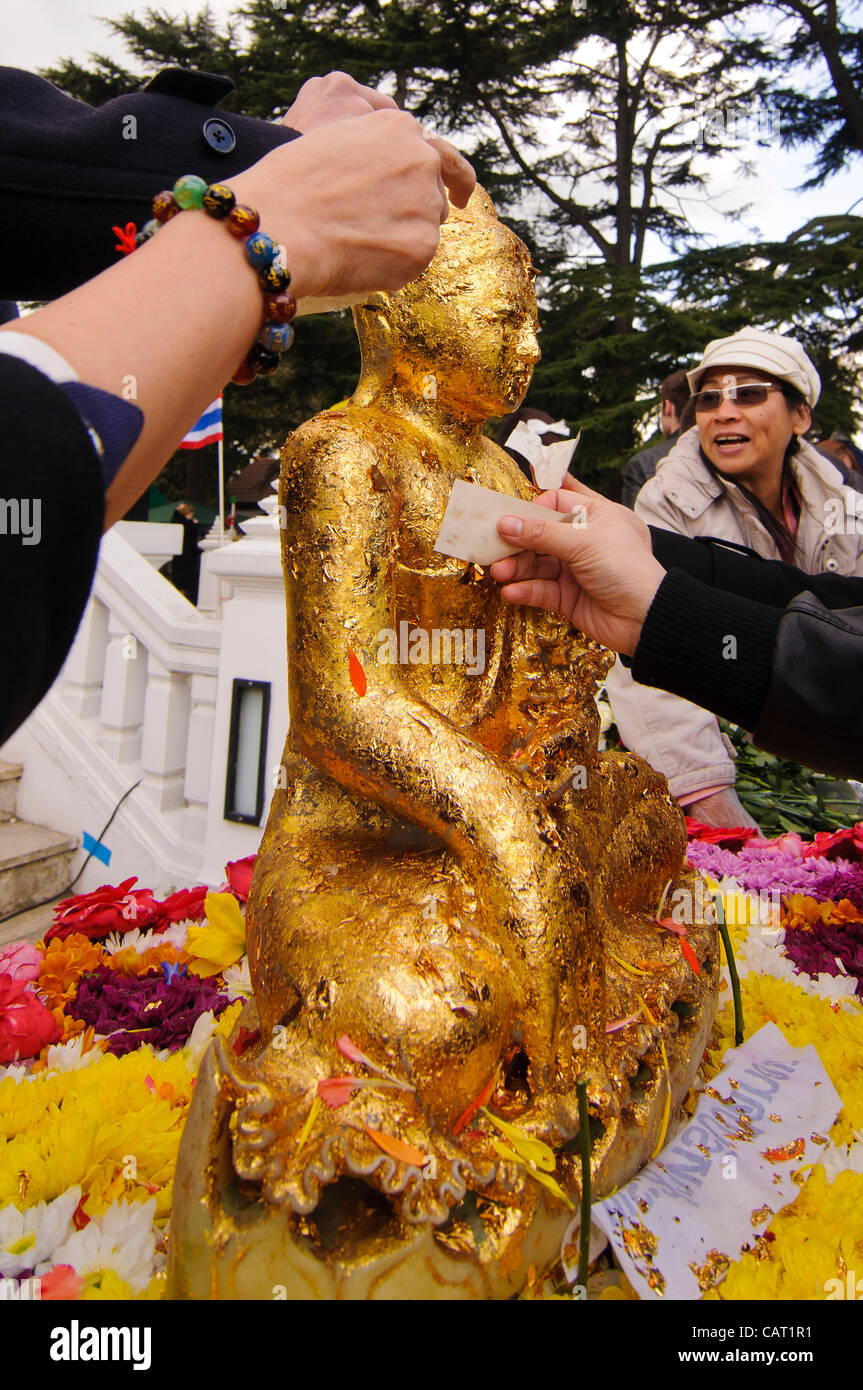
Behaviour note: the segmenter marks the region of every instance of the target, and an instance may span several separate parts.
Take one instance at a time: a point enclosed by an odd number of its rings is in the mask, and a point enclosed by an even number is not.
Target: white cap
[[[810,407],[814,407],[820,395],[821,382],[813,364],[801,346],[795,339],[776,333],[748,327],[731,336],[709,342],[698,366],[686,374],[692,394],[698,390],[700,381],[707,369],[722,367],[749,367],[793,386],[799,391]]]

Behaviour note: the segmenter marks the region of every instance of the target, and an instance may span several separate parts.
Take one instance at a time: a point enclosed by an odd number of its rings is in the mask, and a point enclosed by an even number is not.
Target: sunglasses
[[[696,413],[705,413],[717,410],[724,399],[731,399],[744,408],[765,404],[770,391],[781,391],[783,387],[770,383],[747,383],[740,385],[731,385],[721,388],[708,389],[694,394],[693,401]]]

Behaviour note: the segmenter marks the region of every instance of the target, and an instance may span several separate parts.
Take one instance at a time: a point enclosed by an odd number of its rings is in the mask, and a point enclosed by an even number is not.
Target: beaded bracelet
[[[210,216],[225,223],[232,235],[244,240],[246,258],[256,271],[264,293],[264,324],[255,342],[231,379],[237,385],[249,385],[258,376],[268,376],[278,368],[281,353],[292,345],[294,332],[290,325],[296,311],[296,301],[288,289],[291,277],[285,263],[285,249],[259,230],[260,220],[258,212],[250,206],[237,203],[235,194],[227,185],[220,183],[208,185],[204,179],[195,175],[185,175],[178,179],[171,190],[162,191],[155,196],[152,206],[153,216],[135,236],[135,246],[141,245],[177,214],[186,209],[201,208]]]

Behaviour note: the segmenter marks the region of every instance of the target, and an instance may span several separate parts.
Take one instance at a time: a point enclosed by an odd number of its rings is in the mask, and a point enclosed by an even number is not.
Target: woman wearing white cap
[[[766,558],[784,560],[807,572],[863,575],[863,534],[834,522],[848,511],[840,472],[804,439],[821,387],[815,368],[798,342],[779,334],[747,328],[732,336],[709,343],[698,366],[688,375],[696,412],[696,424],[680,440],[639,494],[634,510],[648,523],[691,537],[712,537],[748,547]],[[732,753],[713,716],[689,702],[638,685],[619,661],[609,676],[608,691],[622,740],[668,777],[671,792],[694,818],[715,825],[753,824],[734,793],[735,768]],[[729,632],[723,658],[743,677],[735,632]]]

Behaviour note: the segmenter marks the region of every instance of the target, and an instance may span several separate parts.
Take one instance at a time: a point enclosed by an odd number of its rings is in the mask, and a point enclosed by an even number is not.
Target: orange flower
[[[838,902],[825,901],[819,903],[814,898],[801,894],[793,894],[786,898],[781,917],[782,927],[810,930],[817,925],[839,925],[863,920],[863,912],[847,899],[843,899]]]
[[[151,969],[160,967],[163,962],[174,964],[187,963],[191,958],[185,950],[167,941],[164,945],[154,946],[140,953],[132,947],[123,948],[115,953],[107,962],[113,970],[127,977],[141,976]]]
[[[55,938],[48,944],[38,981],[38,988],[44,997],[49,1008],[54,1009],[56,1005],[64,1005],[75,997],[81,975],[96,968],[103,960],[102,946],[91,941],[82,933],[72,933],[64,939]]]

